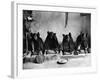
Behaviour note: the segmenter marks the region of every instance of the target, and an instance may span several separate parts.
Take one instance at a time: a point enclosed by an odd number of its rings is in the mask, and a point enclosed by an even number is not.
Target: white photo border
[[[96,31],[96,8],[92,8],[80,7],[72,7],[64,6],[48,5],[41,5],[33,4],[21,3],[13,2],[13,21],[12,19],[13,25],[12,23],[13,29],[12,28],[13,32],[13,36],[12,34],[13,40],[12,61],[12,77],[16,78],[17,77],[36,77],[51,76],[64,75],[68,74],[77,73],[96,72],[97,67],[96,60],[97,60],[96,57],[97,52],[96,49],[96,43],[94,39],[95,39]],[[69,68],[61,68],[45,69],[38,69],[34,70],[36,69],[23,70],[23,65],[22,56],[23,58],[22,52],[23,54],[22,49],[23,51],[22,46],[22,41],[23,43],[22,39],[23,35],[22,36],[23,26],[22,22],[23,20],[23,13],[22,15],[23,10],[35,10],[48,11],[52,11],[69,12],[74,12],[87,13],[91,13],[91,44],[92,46],[91,53],[92,51],[91,56],[91,62],[92,62],[90,67],[85,67]]]

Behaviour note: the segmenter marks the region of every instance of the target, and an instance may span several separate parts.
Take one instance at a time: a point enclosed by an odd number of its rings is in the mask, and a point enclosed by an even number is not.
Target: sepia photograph
[[[31,69],[39,69],[58,68],[72,68],[83,67],[87,67],[91,66],[91,13],[75,12],[54,11],[40,10],[29,10],[25,9],[23,10],[22,11],[22,23],[22,28],[23,32],[22,36],[23,48],[22,52],[23,57],[22,58],[23,64],[23,68],[24,70]]]

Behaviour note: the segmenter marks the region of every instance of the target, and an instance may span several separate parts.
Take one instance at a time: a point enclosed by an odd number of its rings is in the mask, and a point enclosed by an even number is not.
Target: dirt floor
[[[23,69],[41,69],[41,68],[68,68],[68,67],[88,67],[88,66],[91,66],[91,54],[80,54],[80,55],[64,55],[64,56],[61,56],[61,58],[68,60],[68,62],[66,64],[57,64],[57,60],[58,60],[57,55],[46,55],[50,57],[54,57],[54,59],[52,58],[52,59],[46,60],[43,63],[40,64],[32,63],[32,62],[27,62],[23,64]],[[55,56],[55,57],[54,56]]]

